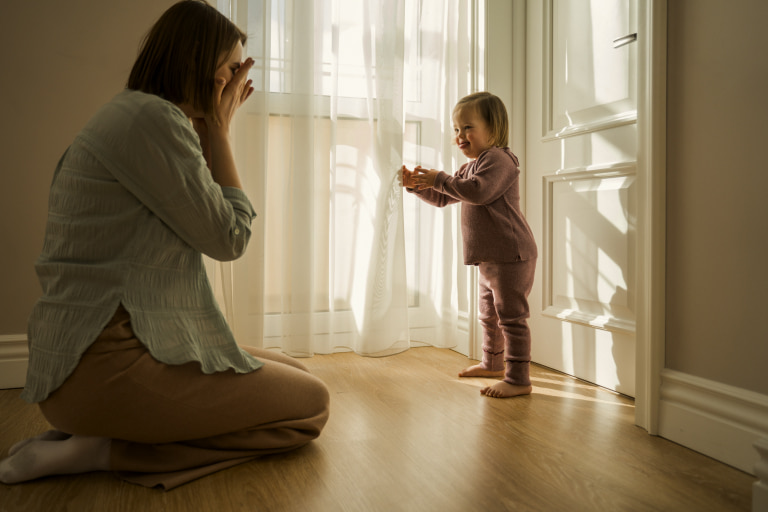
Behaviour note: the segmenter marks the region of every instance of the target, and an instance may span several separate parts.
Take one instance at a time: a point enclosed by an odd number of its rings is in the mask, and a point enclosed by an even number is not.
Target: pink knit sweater
[[[494,147],[483,152],[478,158],[463,165],[453,176],[440,171],[432,188],[419,191],[407,189],[428,203],[440,207],[459,202],[463,202],[461,220],[465,265],[476,265],[482,262],[506,263],[537,258],[537,247],[531,230],[520,209],[518,158],[507,148]]]

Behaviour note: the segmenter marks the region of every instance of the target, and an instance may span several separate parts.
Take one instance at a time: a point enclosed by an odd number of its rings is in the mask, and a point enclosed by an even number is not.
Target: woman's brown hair
[[[455,113],[466,108],[472,108],[485,122],[488,126],[490,132],[492,145],[498,147],[508,147],[509,123],[506,109],[502,101],[496,96],[488,92],[477,92],[464,97],[455,106],[453,112]]]
[[[159,96],[177,105],[185,103],[207,115],[213,112],[214,75],[223,58],[227,58],[238,41],[245,45],[247,37],[238,27],[204,0],[182,0],[169,8],[156,22],[145,37],[138,57],[133,66],[127,84],[128,88]]]

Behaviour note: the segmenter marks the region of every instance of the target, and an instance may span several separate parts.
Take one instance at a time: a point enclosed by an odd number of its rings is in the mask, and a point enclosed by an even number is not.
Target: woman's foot
[[[489,397],[498,398],[506,398],[530,394],[532,391],[532,386],[523,386],[513,385],[503,381],[502,381],[481,389],[481,393]]]
[[[71,437],[71,435],[57,430],[50,430],[37,436],[23,440],[13,445],[9,450],[9,456],[13,455],[26,445],[34,441],[41,440],[58,441],[67,439]]]
[[[105,438],[74,436],[56,440],[58,436],[47,433],[42,436],[23,441],[12,447],[13,453],[7,458],[0,462],[0,482],[7,484],[13,484],[53,475],[82,473],[109,469],[111,439]],[[46,434],[54,439],[45,438]]]
[[[458,373],[459,377],[500,377],[504,376],[504,369],[496,371],[488,370],[482,367],[482,364],[478,364],[476,365],[470,366]]]

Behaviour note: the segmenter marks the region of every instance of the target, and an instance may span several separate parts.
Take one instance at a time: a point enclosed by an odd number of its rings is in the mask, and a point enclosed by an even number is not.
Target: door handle
[[[636,41],[637,39],[637,33],[633,33],[628,35],[627,35],[613,40],[613,47],[616,48],[623,46]]]

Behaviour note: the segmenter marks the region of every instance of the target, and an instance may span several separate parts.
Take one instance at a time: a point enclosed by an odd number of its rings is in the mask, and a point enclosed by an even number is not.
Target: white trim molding
[[[592,301],[593,311],[586,311],[575,297],[567,297],[568,304],[555,304],[555,281],[554,272],[555,256],[554,252],[555,192],[555,185],[561,183],[571,183],[579,181],[594,182],[616,178],[628,178],[628,188],[636,177],[637,164],[633,161],[615,162],[579,168],[559,169],[555,173],[543,176],[543,237],[541,245],[543,301],[542,308],[543,315],[599,329],[622,333],[634,334],[636,326],[634,313],[626,308],[610,307]],[[630,212],[629,216],[634,216],[634,212]]]
[[[760,457],[754,468],[754,473],[758,480],[753,484],[752,507],[752,512],[760,512],[768,510],[768,437],[764,437],[755,442],[754,446]]]
[[[755,448],[755,443],[768,437],[768,396],[762,394],[665,368],[661,373],[659,435],[750,474],[755,474],[759,456]]]
[[[660,373],[664,367],[665,342],[666,228],[666,106],[667,0],[650,0],[639,3],[638,22],[638,95],[637,114],[638,148],[637,164],[638,186],[638,275],[643,276],[644,284],[637,287],[636,318],[635,423],[654,435],[658,434]]]
[[[0,335],[0,389],[20,388],[24,386],[29,356],[27,338],[25,335]]]
[[[573,124],[562,128],[556,132],[552,131],[542,138],[543,141],[549,141],[561,139],[568,137],[590,133],[635,123],[637,122],[637,110],[632,110],[609,116],[589,122]]]

